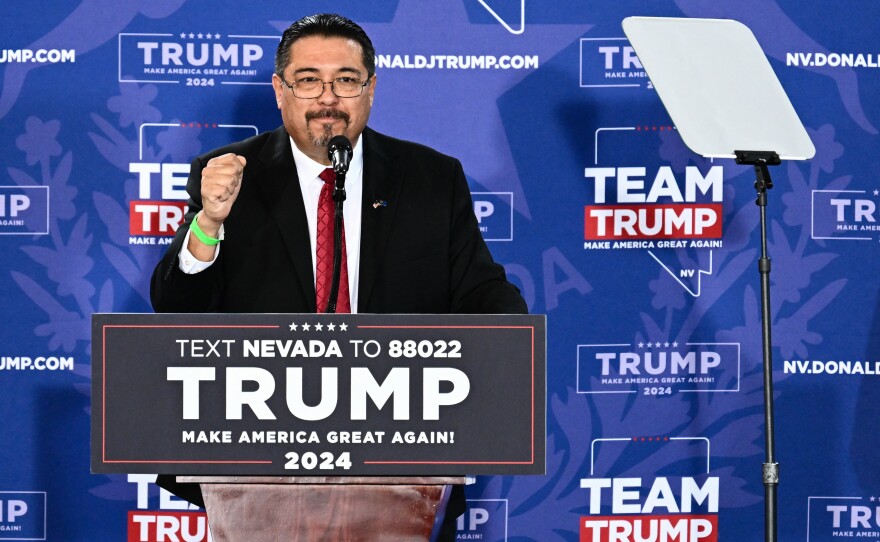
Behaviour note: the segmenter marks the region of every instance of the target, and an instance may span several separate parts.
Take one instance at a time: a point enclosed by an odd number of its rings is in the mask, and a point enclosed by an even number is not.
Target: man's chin
[[[309,128],[309,136],[314,143],[323,147],[326,147],[329,142],[334,136],[345,135],[345,131],[348,127],[348,124],[344,123],[330,122],[317,123],[316,127],[314,123]]]
[[[325,125],[323,131],[317,134],[310,131],[310,138],[316,146],[324,147],[328,146],[330,140],[337,135],[345,135],[344,129],[334,129],[330,126]]]

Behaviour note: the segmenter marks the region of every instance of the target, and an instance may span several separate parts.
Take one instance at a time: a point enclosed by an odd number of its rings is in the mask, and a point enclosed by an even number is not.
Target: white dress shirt
[[[361,218],[361,208],[363,189],[363,157],[362,138],[357,138],[345,183],[346,195],[343,210],[351,312],[357,312]],[[315,277],[316,257],[316,240],[318,201],[324,181],[318,176],[328,167],[311,159],[299,150],[291,138],[291,147],[307,218],[311,248],[313,275]],[[179,267],[184,273],[193,274],[203,271],[212,265],[218,256],[222,242],[216,246],[214,257],[210,262],[204,262],[196,259],[187,248],[191,232],[188,230],[179,255]]]

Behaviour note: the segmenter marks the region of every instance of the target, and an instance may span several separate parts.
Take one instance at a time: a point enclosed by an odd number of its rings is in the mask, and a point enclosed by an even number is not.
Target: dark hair
[[[362,28],[357,24],[349,19],[337,14],[316,14],[301,18],[290,25],[284,32],[277,49],[275,60],[275,71],[281,78],[285,68],[290,64],[291,46],[300,38],[311,36],[336,37],[354,40],[362,46],[363,61],[368,73],[368,78],[375,73],[375,50],[370,39]]]

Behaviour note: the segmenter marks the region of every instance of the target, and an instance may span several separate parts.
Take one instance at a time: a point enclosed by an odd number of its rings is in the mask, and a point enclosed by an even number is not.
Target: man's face
[[[328,164],[327,143],[334,136],[343,134],[355,145],[368,120],[375,88],[375,76],[371,79],[361,95],[353,98],[339,98],[333,92],[330,84],[325,85],[322,94],[316,98],[297,98],[275,73],[273,80],[276,98],[286,130],[293,139],[298,148],[311,158],[323,164]],[[284,79],[288,84],[305,77],[313,77],[328,83],[340,77],[353,77],[366,82],[367,70],[363,63],[362,48],[356,41],[338,37],[309,36],[296,40],[291,47],[290,64],[284,69]]]

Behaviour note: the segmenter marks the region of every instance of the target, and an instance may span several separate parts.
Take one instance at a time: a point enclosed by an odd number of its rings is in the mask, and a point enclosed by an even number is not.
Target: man
[[[461,163],[426,147],[388,137],[366,128],[376,89],[375,53],[370,39],[356,23],[337,15],[313,15],[294,22],[284,33],[277,51],[273,85],[284,126],[194,159],[187,186],[190,210],[169,249],[153,274],[151,297],[156,312],[251,312],[284,313],[323,312],[326,301],[315,281],[326,272],[318,237],[321,192],[325,181],[319,177],[330,163],[327,145],[332,136],[345,135],[354,148],[346,183],[343,244],[346,263],[340,293],[340,307],[363,313],[527,313],[527,308],[517,289],[507,281],[502,267],[494,262],[479,232]],[[460,491],[447,514],[451,520],[464,508]],[[174,489],[185,498],[198,503],[200,495]]]

